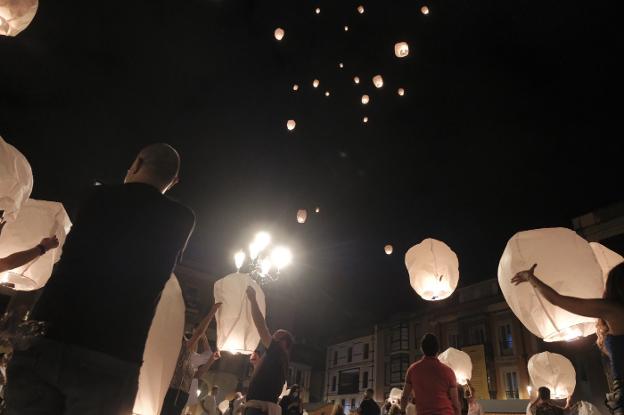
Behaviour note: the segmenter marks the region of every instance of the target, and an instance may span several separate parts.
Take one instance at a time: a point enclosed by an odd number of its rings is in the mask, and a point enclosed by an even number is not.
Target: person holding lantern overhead
[[[14,253],[4,258],[0,258],[0,273],[23,266],[38,257],[45,254],[46,252],[59,246],[59,242],[56,236],[43,238],[38,245],[30,249]],[[6,223],[6,221],[2,220],[2,213],[0,210],[0,235]]]
[[[251,305],[252,318],[260,336],[261,342],[267,351],[255,369],[250,382],[246,399],[245,415],[281,415],[281,408],[277,403],[287,376],[291,350],[294,343],[293,337],[290,332],[280,329],[271,335],[257,302],[255,290],[249,285],[246,292]]]
[[[607,396],[607,406],[613,414],[624,415],[624,263],[620,263],[610,271],[607,278],[603,298],[589,299],[579,298],[562,295],[540,280],[535,274],[536,263],[529,270],[518,272],[511,280],[513,284],[517,285],[527,282],[533,286],[545,299],[554,305],[575,314],[598,319],[596,324],[597,344],[601,351],[610,358],[612,381],[612,391]]]
[[[46,322],[47,330],[46,336],[36,338],[28,350],[16,351],[8,367],[8,383],[5,393],[8,414],[131,414],[138,388],[139,373],[148,334],[161,293],[175,266],[179,261],[194,227],[195,217],[190,209],[163,195],[178,182],[180,159],[177,151],[167,144],[160,143],[148,146],[141,150],[129,169],[122,185],[95,186],[78,213],[74,226],[65,243],[64,253],[33,310],[32,319]]]

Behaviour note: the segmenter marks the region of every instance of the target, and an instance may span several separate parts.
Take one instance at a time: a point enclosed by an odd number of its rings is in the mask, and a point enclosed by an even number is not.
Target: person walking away
[[[374,390],[370,388],[365,391],[363,399],[358,409],[358,414],[363,415],[380,415],[380,408],[373,398],[374,394]]]
[[[439,343],[437,337],[430,333],[426,333],[421,340],[421,349],[424,355],[422,359],[412,364],[408,369],[401,401],[401,408],[404,413],[409,398],[413,397],[418,415],[460,415],[461,409],[458,393],[456,377],[452,369],[440,362],[437,357],[439,350]]]
[[[529,283],[550,303],[572,313],[597,319],[596,327],[597,345],[604,354],[609,357],[612,382],[611,392],[607,394],[606,405],[613,415],[624,415],[624,262],[613,268],[608,274],[603,298],[589,299],[566,296],[562,295],[540,280],[535,274],[536,263],[528,270],[519,272],[511,280],[516,285],[524,283]]]
[[[291,350],[294,343],[293,337],[288,331],[280,329],[271,334],[258,305],[255,291],[252,287],[248,287],[246,292],[251,305],[252,318],[260,336],[262,344],[267,350],[255,369],[249,384],[245,409],[245,415],[281,415],[281,408],[277,403],[287,376]]]
[[[33,310],[31,319],[46,322],[48,327],[46,337],[38,337],[28,350],[16,351],[8,367],[8,382],[6,391],[7,413],[13,415],[98,413],[116,415],[131,414],[138,387],[139,372],[147,337],[160,295],[176,264],[180,259],[194,226],[195,218],[190,209],[163,195],[178,182],[180,159],[177,151],[168,144],[152,144],[142,149],[129,168],[123,185],[97,186],[83,204],[64,246],[64,253]]]

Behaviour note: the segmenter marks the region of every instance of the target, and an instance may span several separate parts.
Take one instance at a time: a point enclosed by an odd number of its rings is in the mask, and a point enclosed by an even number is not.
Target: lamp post
[[[280,271],[292,262],[292,254],[289,248],[282,246],[271,247],[271,235],[264,231],[256,234],[255,238],[250,244],[247,252],[240,250],[234,256],[234,261],[238,272],[249,274],[251,278],[262,285],[271,282],[277,281],[280,275]]]

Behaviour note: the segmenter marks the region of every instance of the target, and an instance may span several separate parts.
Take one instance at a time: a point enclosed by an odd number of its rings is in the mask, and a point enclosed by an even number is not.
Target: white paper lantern
[[[454,371],[457,381],[461,385],[466,385],[471,378],[472,372],[472,362],[470,356],[464,352],[451,347],[437,357],[441,362],[449,367]]]
[[[315,12],[317,15],[320,14],[321,10],[320,8],[317,8],[316,7]]]
[[[346,24],[344,27],[344,31],[348,31],[349,29],[349,28]]]
[[[363,14],[365,10],[363,5],[359,5],[357,8],[357,10],[359,14]]]
[[[285,34],[285,33],[284,29],[280,28],[276,28],[274,32],[274,36],[276,40],[280,41],[284,38]]]
[[[430,12],[428,7],[426,6],[422,6],[421,9],[421,13],[424,15],[428,15],[429,13]]]
[[[383,78],[381,75],[377,75],[373,77],[373,83],[377,89],[383,87],[384,81],[383,82]]]
[[[552,398],[557,399],[564,399],[573,394],[576,384],[576,372],[571,362],[565,357],[559,354],[547,352],[532,355],[528,362],[528,370],[532,385],[536,388],[542,387],[546,387],[550,389]]]
[[[366,124],[367,122],[368,124],[369,118],[366,116],[364,116],[362,120],[362,122]]]
[[[0,211],[4,211],[4,219],[9,222],[14,221],[22,205],[30,196],[33,185],[33,177],[31,168],[26,158],[13,146],[4,141],[0,135]]]
[[[299,85],[298,84],[294,84],[292,88],[293,91],[298,91],[299,87]]]
[[[399,88],[397,91],[398,95],[400,96],[404,96],[405,94],[405,89],[403,88]]]
[[[256,293],[256,298],[262,314],[266,315],[265,296],[259,285],[247,274],[233,273],[215,282],[214,287],[215,303],[222,303],[216,314],[217,330],[217,349],[233,353],[250,354],[254,352],[260,341],[260,337],[253,321],[250,304],[246,292],[247,286],[252,286]]]
[[[389,394],[389,398],[387,399],[392,403],[397,404],[401,401],[402,393],[403,395],[403,390],[398,388],[392,388]]]
[[[339,68],[342,68],[340,69],[344,68],[344,64],[342,62],[340,63],[339,64]]]
[[[394,45],[394,52],[396,57],[401,58],[408,56],[409,52],[409,46],[407,42],[399,42]]]
[[[287,121],[287,129],[290,131],[294,130],[296,126],[296,121],[291,119]]]
[[[508,242],[500,261],[498,271],[498,281],[504,296],[513,312],[529,331],[548,342],[574,339],[595,333],[595,319],[576,315],[554,306],[545,299],[528,283],[515,286],[510,282],[516,273],[530,268],[533,264],[537,264],[536,275],[545,283],[562,295],[584,298],[601,298],[604,290],[603,276],[590,245],[573,231],[563,228],[547,228],[516,233]]]
[[[330,96],[330,92],[328,91],[326,91],[325,94],[326,97],[329,97]]]
[[[5,257],[15,252],[31,249],[41,242],[42,238],[56,235],[59,241],[59,247],[51,250],[28,264],[13,270],[14,274],[21,274],[35,282],[34,290],[43,287],[51,276],[53,265],[60,259],[65,239],[71,228],[71,223],[62,203],[29,199],[24,203],[16,220],[6,224],[0,236],[0,257]]]
[[[601,244],[596,242],[590,242],[590,246],[599,264],[603,274],[603,279],[606,284],[609,272],[616,266],[623,262],[624,262],[624,257]]]
[[[318,79],[314,79],[313,82],[313,87],[316,88],[319,86],[320,82]]]
[[[370,99],[369,95],[363,94],[365,95],[362,95],[361,99],[361,103],[365,105],[369,103]]]
[[[305,223],[307,219],[307,210],[305,209],[301,209],[297,211],[297,216],[296,214],[297,220],[297,222],[301,224]]]
[[[315,209],[315,213],[320,213],[320,207],[316,207]]]
[[[360,82],[360,80],[358,76],[355,76],[353,79],[355,84],[359,84]]]
[[[424,299],[430,301],[435,301],[447,298],[453,293],[457,286],[459,279],[459,265],[457,255],[444,243],[437,240],[428,238],[409,249],[405,256],[405,262],[410,278],[411,285],[418,295]]]
[[[384,246],[384,251],[387,255],[391,255],[393,252],[393,246],[389,244]]]
[[[157,306],[148,335],[143,356],[143,363],[140,370],[139,385],[132,414],[143,415],[160,415],[161,408],[175,370],[184,332],[185,316],[185,306],[181,289],[176,276],[172,274],[164,288]]]
[[[0,35],[9,36],[15,36],[28,27],[28,26],[32,21],[37,11],[38,5],[38,0],[0,0]]]

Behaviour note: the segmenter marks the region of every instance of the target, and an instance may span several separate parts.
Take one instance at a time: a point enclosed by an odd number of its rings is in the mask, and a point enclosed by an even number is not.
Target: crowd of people
[[[106,415],[131,414],[138,386],[138,379],[147,335],[161,293],[175,266],[180,260],[195,224],[195,215],[190,209],[164,195],[178,182],[180,158],[176,150],[166,144],[154,144],[142,149],[128,170],[123,185],[97,186],[84,201],[64,246],[64,253],[30,315],[33,320],[46,322],[47,331],[23,349],[16,348],[8,364],[5,389],[6,413],[13,415],[101,414]],[[258,305],[254,288],[248,287],[247,292],[254,323],[265,351],[262,357],[254,353],[250,360],[254,370],[244,397],[240,392],[229,404],[230,415],[302,415],[303,409],[299,387],[292,386],[289,394],[281,397],[287,375],[294,338],[287,330],[270,331]],[[607,398],[607,405],[613,414],[624,415],[624,263],[609,272],[603,299],[581,299],[562,295],[535,276],[536,266],[517,274],[512,281],[516,284],[530,283],[548,302],[576,314],[597,318],[598,346],[610,359],[612,389]],[[383,415],[482,415],[483,411],[471,387],[459,388],[453,371],[438,360],[439,344],[436,336],[427,333],[420,342],[424,357],[409,367],[400,403],[383,407]],[[189,336],[183,340],[177,366],[163,405],[162,415],[180,415],[185,408],[197,402],[199,379],[221,356],[211,349],[205,333],[220,305],[216,303],[208,314]],[[16,268],[59,246],[56,238],[43,236],[41,243],[31,249],[0,259],[0,272]],[[551,402],[548,388],[539,388],[539,398],[529,406],[534,415],[561,415],[567,408]],[[360,415],[382,415],[382,409],[374,399],[374,391],[369,388],[356,412]],[[211,392],[199,402],[205,415],[220,415],[217,406],[218,385],[211,385]],[[344,408],[336,404],[333,415],[344,415]]]

